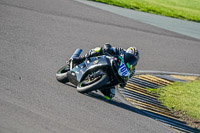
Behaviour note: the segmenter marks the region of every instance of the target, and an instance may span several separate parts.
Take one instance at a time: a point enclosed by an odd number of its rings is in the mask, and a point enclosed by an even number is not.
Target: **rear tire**
[[[86,93],[90,92],[94,90],[96,90],[100,88],[108,82],[109,80],[108,76],[105,74],[100,78],[100,79],[93,83],[89,85],[82,87],[82,82],[78,84],[77,89],[78,92],[82,93]]]
[[[64,83],[70,82],[69,81],[67,77],[67,72],[69,72],[65,69],[69,66],[67,65],[58,70],[56,74],[56,78],[59,82]]]

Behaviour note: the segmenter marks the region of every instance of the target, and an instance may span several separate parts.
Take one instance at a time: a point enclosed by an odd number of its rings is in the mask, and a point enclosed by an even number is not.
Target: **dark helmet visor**
[[[128,53],[124,53],[124,61],[126,65],[129,69],[132,67],[132,69],[136,66],[137,62],[137,58],[132,54]]]

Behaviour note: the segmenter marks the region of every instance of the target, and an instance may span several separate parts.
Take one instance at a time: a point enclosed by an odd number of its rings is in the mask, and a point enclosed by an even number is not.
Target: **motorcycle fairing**
[[[71,72],[76,74],[76,78],[79,83],[87,76],[88,72],[91,72],[92,70],[95,71],[92,69],[97,69],[97,71],[100,67],[104,68],[103,67],[105,68],[105,66],[109,66],[111,65],[109,59],[106,59],[108,58],[104,55],[100,56],[94,57],[90,57],[89,59],[87,59],[82,63],[74,67],[71,71]]]

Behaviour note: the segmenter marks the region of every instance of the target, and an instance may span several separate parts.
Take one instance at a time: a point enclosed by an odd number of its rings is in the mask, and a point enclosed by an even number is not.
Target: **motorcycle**
[[[65,83],[69,82],[77,86],[77,91],[81,93],[87,93],[96,90],[96,91],[120,84],[122,84],[126,83],[129,78],[130,74],[130,73],[124,61],[124,55],[122,52],[122,54],[118,56],[104,55],[94,57],[86,58],[82,63],[78,64],[73,64],[73,61],[63,67],[57,71],[56,75],[56,79],[60,82]],[[74,57],[79,57],[82,52],[82,49],[77,49],[73,54],[71,58],[72,60],[73,58]]]

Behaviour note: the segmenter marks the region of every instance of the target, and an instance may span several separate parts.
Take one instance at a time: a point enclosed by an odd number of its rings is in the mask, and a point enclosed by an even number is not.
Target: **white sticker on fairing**
[[[120,66],[118,72],[119,75],[122,76],[128,76],[129,78],[130,74],[125,64],[123,64],[125,63],[121,61]]]

